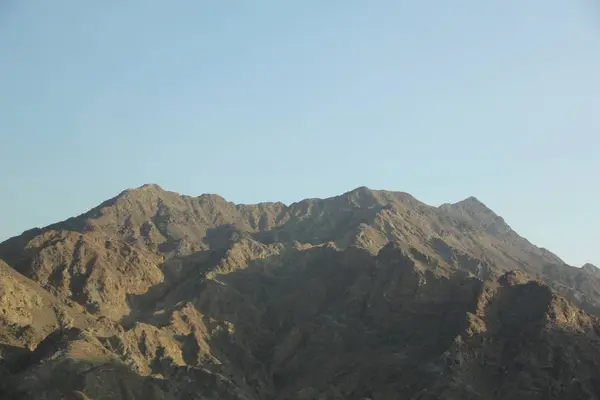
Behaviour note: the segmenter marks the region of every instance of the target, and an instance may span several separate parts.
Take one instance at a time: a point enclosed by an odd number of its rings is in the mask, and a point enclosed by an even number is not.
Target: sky
[[[127,188],[155,182],[166,189],[190,195],[214,192],[238,204],[280,200],[288,204],[306,197],[331,197],[359,186],[407,192],[432,206],[475,196],[500,215],[523,237],[554,252],[571,264],[600,263],[600,5],[594,0],[456,0],[452,1],[376,0],[233,1],[179,0],[82,1],[78,0],[1,0],[0,11],[0,241],[32,227],[40,227],[84,212]]]

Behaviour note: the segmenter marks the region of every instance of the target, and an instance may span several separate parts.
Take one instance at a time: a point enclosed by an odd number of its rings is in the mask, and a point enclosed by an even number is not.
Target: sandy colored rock
[[[438,207],[428,206],[408,194],[359,188],[329,199],[307,199],[287,206],[279,202],[239,206],[216,195],[182,196],[151,184],[126,191],[83,214],[41,229],[34,229],[0,244],[0,370],[0,399],[234,399],[238,400],[339,399],[584,399],[600,397],[600,275],[594,266],[571,267],[547,250],[537,247],[515,233],[503,219],[474,197]]]

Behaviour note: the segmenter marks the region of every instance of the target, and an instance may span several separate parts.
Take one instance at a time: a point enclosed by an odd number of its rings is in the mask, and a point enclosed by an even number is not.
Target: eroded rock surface
[[[600,275],[595,267],[571,268],[546,249],[536,247],[513,231],[507,223],[475,198],[433,208],[404,193],[376,191],[363,187],[330,199],[308,199],[288,206],[281,203],[237,205],[215,195],[191,197],[165,191],[155,184],[123,192],[86,213],[42,229],[34,229],[0,244],[0,361],[0,398],[21,399],[373,399],[584,399],[600,397],[600,321]]]

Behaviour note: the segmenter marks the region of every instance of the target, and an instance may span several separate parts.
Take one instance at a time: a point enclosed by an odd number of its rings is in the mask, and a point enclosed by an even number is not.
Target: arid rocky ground
[[[33,229],[0,244],[0,399],[234,399],[238,400],[331,399],[599,399],[600,395],[600,272],[595,266],[571,267],[547,250],[536,247],[513,231],[503,220],[475,198],[439,207],[427,206],[406,193],[375,191],[363,187],[330,199],[309,199],[287,206],[281,203],[237,205],[211,194],[192,198],[163,190],[152,184],[124,192],[84,214],[41,229]]]

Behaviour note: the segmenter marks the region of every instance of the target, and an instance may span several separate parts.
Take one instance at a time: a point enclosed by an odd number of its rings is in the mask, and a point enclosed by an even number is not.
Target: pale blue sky
[[[475,195],[508,221],[515,230],[536,244],[547,247],[572,264],[600,263],[600,134],[600,9],[593,0],[487,0],[420,1],[387,0],[221,1],[195,0],[161,1],[2,0],[0,8],[0,239],[80,213],[125,189],[151,182],[184,194],[217,193],[235,202],[282,201],[289,203],[302,198],[332,196],[359,186],[405,191],[434,206]]]

